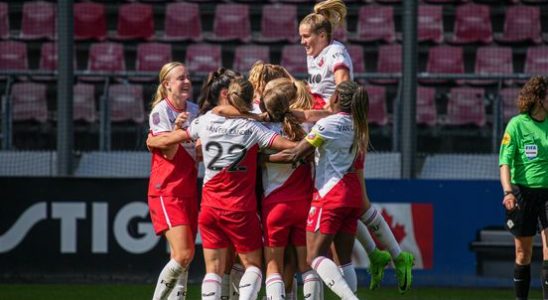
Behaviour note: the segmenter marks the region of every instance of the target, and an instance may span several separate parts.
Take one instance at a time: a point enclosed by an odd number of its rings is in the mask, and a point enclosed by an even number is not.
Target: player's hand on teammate
[[[515,209],[519,209],[519,204],[518,206],[517,200],[514,194],[513,193],[509,193],[504,196],[502,203],[506,210],[511,211]]]
[[[175,129],[182,129],[185,123],[188,119],[189,115],[188,112],[181,112],[177,117],[174,124],[175,125]]]

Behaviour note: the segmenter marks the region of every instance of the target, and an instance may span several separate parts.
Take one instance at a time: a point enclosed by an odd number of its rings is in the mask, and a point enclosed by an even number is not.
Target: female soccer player
[[[300,22],[299,31],[301,38],[301,44],[306,48],[309,78],[308,80],[315,99],[315,104],[314,108],[319,109],[323,108],[324,103],[328,103],[338,84],[344,81],[353,79],[353,72],[351,59],[344,45],[332,39],[335,28],[344,23],[347,11],[345,4],[342,0],[327,0],[314,5],[314,12],[308,15]],[[360,219],[375,235],[382,244],[389,251],[379,251],[366,228],[361,223],[358,238],[366,250],[370,260],[369,271],[371,275],[370,289],[374,289],[380,286],[384,273],[385,266],[389,263],[391,257],[394,262],[400,294],[405,292],[411,287],[411,269],[414,263],[414,258],[411,253],[402,252],[389,227],[381,214],[377,212],[375,208],[371,206],[368,198],[364,198],[367,211]],[[352,265],[342,267],[345,271],[345,276],[350,283],[353,289],[357,289],[356,275]]]
[[[203,242],[206,271],[202,286],[202,299],[220,299],[222,277],[229,254],[229,248],[233,245],[246,269],[239,286],[240,299],[256,299],[262,280],[262,273],[260,269],[262,262],[262,236],[258,217],[255,193],[257,158],[258,148],[270,148],[280,150],[295,146],[295,143],[288,140],[269,130],[257,122],[242,118],[228,119],[210,112],[194,120],[187,132],[192,139],[201,139],[206,170],[202,192],[201,210],[199,216],[199,226]],[[242,113],[247,113],[252,109],[253,87],[247,80],[237,79],[229,85],[228,96],[229,104]]]
[[[165,235],[170,245],[171,259],[160,273],[154,294],[153,299],[184,299],[188,272],[188,267],[194,256],[194,241],[196,236],[198,207],[196,186],[197,174],[193,142],[182,144],[178,142],[170,145],[164,149],[152,149],[152,162],[148,193],[148,201],[152,222],[156,233]],[[198,109],[196,105],[189,101],[191,85],[186,67],[178,62],[170,62],[163,66],[159,74],[159,83],[153,102],[149,120],[152,139],[172,131],[177,117],[181,112],[186,112],[188,117],[187,124],[197,115]]]

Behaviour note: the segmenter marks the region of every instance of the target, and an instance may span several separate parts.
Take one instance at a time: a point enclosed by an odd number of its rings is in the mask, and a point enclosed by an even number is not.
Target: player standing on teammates
[[[204,162],[206,169],[202,191],[202,199],[199,217],[199,226],[203,244],[206,273],[202,285],[202,299],[220,299],[222,278],[229,253],[229,247],[234,247],[246,269],[239,286],[240,300],[256,299],[262,280],[262,238],[260,222],[258,217],[255,193],[257,158],[258,148],[269,148],[281,150],[295,146],[295,143],[285,139],[257,122],[246,119],[228,119],[210,112],[194,120],[187,131],[191,139],[201,139]],[[236,79],[230,85],[228,91],[228,102],[242,113],[248,113],[252,108],[253,89],[248,80]]]
[[[152,156],[152,162],[148,193],[148,202],[152,221],[156,234],[164,234],[169,243],[171,258],[160,273],[154,294],[153,299],[185,299],[188,272],[188,268],[193,258],[195,249],[194,241],[196,236],[198,207],[196,183],[197,173],[194,149],[193,143],[182,144],[178,142],[170,145],[163,150],[151,148]],[[188,120],[186,125],[197,115],[198,109],[196,105],[188,101],[191,95],[191,84],[187,70],[184,65],[178,62],[170,62],[163,66],[159,74],[159,83],[152,105],[152,109],[149,119],[152,140],[173,130],[176,118],[182,112],[188,112]]]
[[[299,31],[301,38],[301,44],[306,48],[309,82],[316,101],[315,108],[321,108],[322,103],[328,102],[336,87],[341,82],[354,79],[351,59],[344,45],[333,40],[334,29],[344,23],[347,11],[345,4],[340,0],[327,0],[314,5],[314,12],[308,15],[300,22]],[[411,253],[402,252],[388,225],[384,219],[370,203],[367,194],[364,199],[367,210],[360,219],[372,231],[388,252],[378,250],[368,231],[362,224],[358,224],[360,228],[358,238],[363,245],[368,254],[370,262],[369,271],[371,275],[370,289],[374,289],[380,286],[384,273],[385,266],[389,263],[391,257],[394,262],[400,294],[405,292],[411,287],[411,269],[414,263],[414,258]],[[354,269],[351,265],[342,268],[349,271],[345,275],[353,289],[357,289],[356,277]]]
[[[504,194],[502,203],[506,210],[506,228],[514,235],[515,249],[514,284],[516,299],[528,299],[531,274],[530,266],[532,255],[532,249],[533,238],[537,230],[541,230],[543,249],[542,285],[543,291],[543,299],[548,299],[548,213],[546,205],[548,201],[548,134],[548,79],[538,76],[530,79],[521,90],[518,99],[518,106],[520,114],[514,117],[509,121],[501,144],[499,160],[500,172],[500,179]]]

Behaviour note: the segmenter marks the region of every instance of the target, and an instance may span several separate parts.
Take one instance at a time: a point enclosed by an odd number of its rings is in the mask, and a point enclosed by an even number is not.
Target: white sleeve
[[[350,65],[351,67],[352,63],[350,60],[349,55],[346,54],[346,49],[342,47],[335,47],[329,57],[329,68],[331,72],[335,73],[336,70],[342,67],[347,69],[350,70]]]
[[[199,137],[200,127],[200,123],[203,123],[203,116],[199,116],[201,117],[196,118],[191,122],[189,127],[187,128],[187,132],[192,140],[196,141]]]
[[[255,121],[251,121],[251,128],[253,131],[253,133],[257,143],[258,143],[260,148],[264,149],[265,148],[269,148],[273,142],[274,140],[278,135],[277,133],[269,129],[260,123]]]
[[[149,118],[149,122],[150,130],[154,136],[155,135],[158,134],[162,132],[167,132],[172,131],[173,127],[174,126],[170,123],[169,118],[165,109],[163,110],[159,109],[159,108],[158,104],[152,111],[150,114]]]

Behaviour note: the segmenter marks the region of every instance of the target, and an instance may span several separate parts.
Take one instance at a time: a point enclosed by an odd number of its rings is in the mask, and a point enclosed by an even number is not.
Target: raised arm
[[[155,135],[149,134],[146,142],[148,149],[153,148],[163,150],[167,150],[176,145],[182,142],[190,140],[190,138],[186,130],[181,129],[177,129],[170,132],[166,132],[161,134]]]
[[[247,113],[243,113],[237,110],[234,106],[228,105],[220,105],[213,108],[213,112],[218,115],[229,118],[246,118],[255,120],[261,122],[265,122],[266,114],[267,113],[260,114],[256,114],[248,112]]]
[[[300,123],[308,122],[312,123],[317,121],[332,114],[331,112],[324,110],[291,110],[291,112],[297,119]]]
[[[294,147],[281,151],[275,154],[268,155],[265,160],[266,162],[279,163],[294,163],[299,161],[305,158],[314,152],[315,147],[307,141],[303,139]]]

